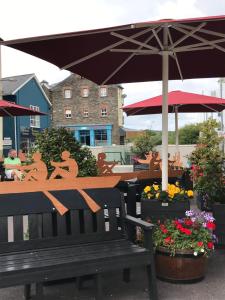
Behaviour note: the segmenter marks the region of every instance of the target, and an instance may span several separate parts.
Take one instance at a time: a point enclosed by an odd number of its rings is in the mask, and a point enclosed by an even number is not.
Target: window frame
[[[31,115],[30,118],[30,127],[33,128],[41,128],[40,115]],[[34,110],[32,111],[36,111],[40,112],[40,107],[36,105],[30,105],[30,109]]]
[[[64,96],[64,99],[71,99],[72,97],[72,89],[70,88],[64,88],[63,92]],[[70,91],[70,97],[66,97],[66,92],[69,91]]]

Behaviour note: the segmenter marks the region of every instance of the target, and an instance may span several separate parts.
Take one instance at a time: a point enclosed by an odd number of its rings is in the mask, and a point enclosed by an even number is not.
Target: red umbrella
[[[26,107],[18,105],[12,102],[3,100],[0,100],[0,117],[11,116],[9,117],[17,116],[21,116],[40,115],[45,115],[47,114],[37,111],[35,111]]]
[[[182,79],[214,77],[223,77],[225,72],[223,61],[225,60],[225,16],[173,20],[168,19],[150,22],[143,22],[108,28],[54,35],[7,41],[0,43],[36,56],[57,65],[62,69],[66,69],[85,77],[99,84],[112,84],[130,82],[152,81],[163,80],[162,128],[163,133],[162,140],[162,186],[164,191],[167,187],[168,177],[168,109],[167,103],[168,89],[168,79]]]
[[[176,111],[185,113],[192,112],[220,112],[225,109],[225,99],[221,99],[221,98],[203,95],[192,93],[180,91],[173,91],[168,93],[168,112],[172,113]],[[162,95],[154,97],[145,100],[128,105],[123,107],[124,112],[129,116],[134,115],[159,114],[163,113],[162,112]]]
[[[178,112],[186,113],[191,112],[222,112],[225,108],[225,99],[221,99],[221,98],[191,93],[180,91],[173,91],[168,93],[168,113],[175,113],[175,120],[176,142],[176,148],[178,152],[178,115],[177,117]],[[124,112],[126,112],[127,116],[143,115],[150,114],[162,114],[162,103],[163,99],[162,95],[159,96],[153,97],[145,100],[128,105],[123,107]]]

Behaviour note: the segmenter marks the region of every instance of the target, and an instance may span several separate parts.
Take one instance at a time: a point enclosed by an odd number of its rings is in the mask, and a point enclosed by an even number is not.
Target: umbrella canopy
[[[136,82],[151,81],[162,81],[162,51],[168,50],[170,67],[169,70],[169,79],[192,78],[221,77],[224,75],[224,66],[221,62],[224,60],[225,44],[225,16],[215,16],[202,18],[173,20],[168,19],[156,21],[138,23],[108,28],[36,37],[7,41],[0,43],[33,55],[52,63],[62,69],[66,69],[85,77],[99,84],[110,84]],[[165,50],[164,32],[166,27],[167,35],[167,45]]]
[[[225,73],[223,62],[225,58],[225,16],[173,20],[168,19],[150,22],[143,22],[108,28],[31,38],[8,41],[1,41],[0,43],[39,57],[56,65],[62,69],[66,69],[85,77],[99,84],[110,84],[162,80],[163,103],[162,108],[162,189],[166,191],[168,179],[168,108],[167,104],[168,88],[168,79],[179,79],[215,77],[223,77]]]
[[[46,115],[46,114],[41,112],[35,111],[26,107],[15,104],[15,103],[3,100],[0,100],[0,117],[11,116],[9,117],[16,116],[22,116],[39,115]]]
[[[168,112],[173,114],[176,110],[179,112],[185,113],[192,112],[220,112],[225,109],[225,99],[221,99],[221,98],[191,93],[180,91],[173,91],[168,93]],[[159,114],[163,113],[162,112],[162,95],[154,97],[145,100],[128,105],[123,107],[124,112],[129,116],[134,115]]]

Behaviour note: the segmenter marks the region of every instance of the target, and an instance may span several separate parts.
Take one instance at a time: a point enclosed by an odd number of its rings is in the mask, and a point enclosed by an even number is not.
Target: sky
[[[217,0],[190,0],[186,1],[182,0],[131,0],[127,1],[121,0],[49,0],[10,0],[1,2],[0,37],[5,40],[35,36],[68,32],[113,26],[143,21],[155,20],[167,18],[182,18],[197,17],[215,15],[225,15],[225,1]],[[6,47],[2,47],[2,77],[26,74],[35,73],[40,81],[46,80],[51,84],[59,81],[71,74],[67,71],[63,71],[53,65],[34,57],[16,50]],[[146,83],[123,84],[125,97],[125,105],[146,99],[161,94],[161,82],[144,82]],[[180,90],[208,95],[215,91],[217,96],[220,96],[219,89],[218,78],[213,79],[205,79],[177,81],[170,81],[169,86],[169,91],[176,90]],[[149,116],[125,117],[125,127],[136,129],[144,129],[161,130],[161,115]],[[179,127],[204,120],[205,114],[189,113],[189,114],[179,114]],[[174,131],[174,115],[170,113],[169,120],[169,129]]]

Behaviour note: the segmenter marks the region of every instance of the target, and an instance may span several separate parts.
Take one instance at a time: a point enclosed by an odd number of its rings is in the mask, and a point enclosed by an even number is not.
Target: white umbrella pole
[[[15,147],[16,153],[18,151],[17,140],[17,120],[16,116],[12,117],[14,118],[14,132],[15,138],[14,136]]]
[[[162,78],[163,82],[162,89],[163,100],[162,105],[162,189],[163,191],[167,190],[168,178],[168,85],[169,63],[169,55],[167,50],[168,42],[168,34],[167,29],[168,28],[164,27],[164,48],[162,52]]]
[[[178,122],[178,108],[179,107],[175,106],[175,137],[176,153],[180,152],[179,151],[179,137]]]

